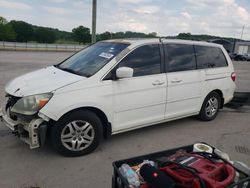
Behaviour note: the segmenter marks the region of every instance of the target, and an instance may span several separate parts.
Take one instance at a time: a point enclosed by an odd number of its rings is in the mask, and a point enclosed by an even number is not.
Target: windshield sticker
[[[102,52],[99,56],[107,59],[111,59],[114,55],[109,53]]]

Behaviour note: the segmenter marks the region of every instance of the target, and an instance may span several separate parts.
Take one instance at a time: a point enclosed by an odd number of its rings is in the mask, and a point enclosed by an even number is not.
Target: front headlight
[[[52,96],[52,94],[50,93],[45,93],[47,94],[42,94],[30,96],[24,97],[18,100],[12,108],[11,110],[12,112],[27,115],[33,115],[35,114],[42,108],[46,105]]]

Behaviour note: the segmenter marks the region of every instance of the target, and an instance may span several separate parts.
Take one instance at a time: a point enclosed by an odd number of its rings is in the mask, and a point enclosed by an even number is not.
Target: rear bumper
[[[45,121],[39,117],[35,118],[28,122],[22,121],[17,120],[17,121],[12,120],[8,115],[6,111],[5,111],[4,108],[0,109],[0,119],[3,123],[6,126],[16,135],[23,141],[29,145],[30,149],[38,148],[44,144],[45,142],[46,135],[47,129],[47,125]]]
[[[231,81],[231,85],[228,85],[231,87],[226,88],[228,89],[223,90],[224,104],[224,105],[228,103],[234,98],[236,86],[234,82],[232,83]]]
[[[229,95],[231,96],[224,97],[224,105],[228,103],[233,99],[234,95]]]
[[[243,106],[250,106],[250,92],[235,92],[234,95],[233,99],[229,102],[231,103],[228,103],[229,106],[233,106],[237,107],[238,105],[238,107]]]

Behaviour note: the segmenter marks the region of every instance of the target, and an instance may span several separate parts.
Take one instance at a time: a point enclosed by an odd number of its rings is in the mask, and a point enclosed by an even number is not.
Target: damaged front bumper
[[[41,118],[38,117],[28,121],[22,120],[12,120],[6,111],[5,108],[1,108],[3,109],[0,109],[0,119],[8,128],[12,130],[12,132],[16,135],[23,141],[29,145],[30,149],[38,148],[44,145],[45,144],[47,128],[48,126],[48,122],[47,122]]]

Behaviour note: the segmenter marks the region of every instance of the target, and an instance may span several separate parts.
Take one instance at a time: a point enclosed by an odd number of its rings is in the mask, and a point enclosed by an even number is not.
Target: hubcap
[[[77,120],[71,122],[64,127],[61,133],[61,141],[63,145],[63,146],[72,151],[80,151],[85,149],[90,146],[94,139],[95,134],[93,126],[89,123],[85,121],[81,120]]]
[[[213,97],[209,99],[206,105],[206,110],[205,108],[206,112],[206,115],[209,117],[213,117],[216,113],[218,109],[219,106],[217,98]]]

